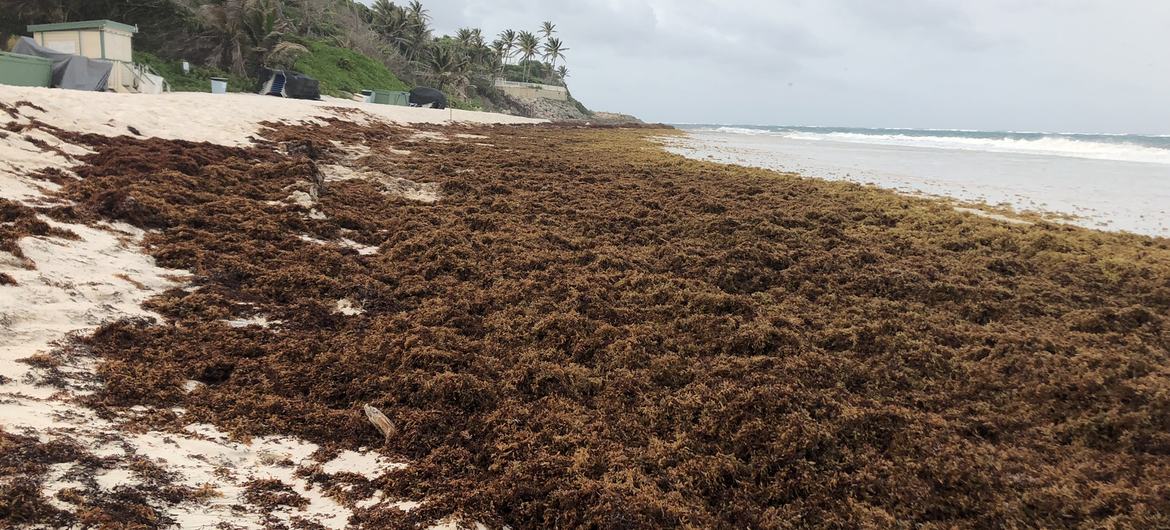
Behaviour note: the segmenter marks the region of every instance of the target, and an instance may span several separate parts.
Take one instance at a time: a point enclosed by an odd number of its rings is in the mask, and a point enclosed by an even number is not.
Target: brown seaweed
[[[1048,224],[1014,226],[956,213],[945,204],[855,185],[693,161],[663,153],[645,138],[669,131],[559,126],[428,128],[448,141],[430,141],[400,127],[334,122],[321,126],[272,126],[257,147],[240,148],[136,137],[73,137],[93,150],[61,192],[81,218],[116,219],[154,230],[146,245],[162,266],[193,270],[198,291],[171,291],[149,302],[168,322],[117,322],[103,327],[86,341],[102,358],[100,406],[182,405],[192,417],[243,435],[289,433],[338,449],[372,445],[407,458],[411,467],[373,482],[390,497],[426,501],[410,513],[379,506],[357,511],[351,523],[360,528],[412,527],[451,516],[516,528],[1033,527],[1170,526],[1170,241]],[[332,182],[314,206],[324,219],[285,199],[311,182],[317,166],[279,152],[289,141],[314,146],[316,163],[350,163],[374,174],[438,184],[442,198],[435,204],[413,203],[363,179]],[[386,413],[398,431],[386,440],[361,413],[367,403]],[[283,323],[269,329],[230,327],[223,319],[260,313]],[[329,141],[368,146],[371,154],[347,162]],[[345,238],[381,249],[368,256],[340,244],[307,242],[301,235],[329,242]],[[332,310],[340,299],[355,300],[365,313],[347,316]],[[188,378],[208,384],[190,395],[179,389]]]

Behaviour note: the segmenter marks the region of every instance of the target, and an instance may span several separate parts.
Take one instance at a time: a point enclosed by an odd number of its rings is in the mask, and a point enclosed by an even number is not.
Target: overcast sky
[[[555,21],[568,48],[569,84],[575,96],[594,109],[631,113],[647,120],[667,122],[980,129],[1170,134],[1170,0],[423,0],[438,31],[449,33],[462,26],[480,27],[492,37],[505,28],[536,30],[544,19]]]

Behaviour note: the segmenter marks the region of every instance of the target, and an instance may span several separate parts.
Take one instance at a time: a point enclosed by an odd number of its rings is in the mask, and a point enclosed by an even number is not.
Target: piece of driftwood
[[[384,436],[388,440],[397,433],[397,429],[383,413],[379,409],[368,404],[365,404],[363,409],[367,417],[370,421]]]

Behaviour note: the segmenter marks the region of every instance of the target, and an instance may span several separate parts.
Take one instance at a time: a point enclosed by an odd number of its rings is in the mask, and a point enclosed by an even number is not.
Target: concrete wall
[[[562,89],[561,90],[547,89],[542,89],[533,87],[505,86],[497,85],[497,88],[509,96],[513,97],[550,99],[560,101],[568,101],[568,93]]]

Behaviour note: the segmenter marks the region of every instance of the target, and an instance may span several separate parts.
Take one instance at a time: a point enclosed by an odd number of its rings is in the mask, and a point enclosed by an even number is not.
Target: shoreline
[[[685,138],[666,142],[667,150],[693,158],[799,173],[811,177],[868,184],[906,194],[955,200],[965,207],[988,210],[996,214],[1066,223],[1093,229],[1128,232],[1170,238],[1170,183],[1170,165],[1042,155],[848,142],[829,140],[791,139],[767,135],[753,136],[690,130]]]
[[[1165,508],[1156,488],[1170,479],[1170,465],[1155,459],[1166,443],[1157,429],[1160,389],[1170,382],[1156,351],[1170,328],[1170,241],[1038,222],[1022,226],[953,211],[955,205],[852,184],[690,160],[655,147],[653,128],[407,123],[330,105],[239,109],[222,128],[213,115],[180,122],[187,100],[120,100],[118,115],[90,115],[83,95],[17,92],[32,105],[10,105],[8,134],[0,139],[0,190],[24,259],[0,259],[16,285],[0,285],[0,324],[22,338],[2,345],[0,465],[21,481],[0,484],[38,504],[21,513],[47,524],[131,512],[154,517],[143,524],[230,522],[251,527],[307,521],[328,527],[389,528],[482,523],[488,527],[628,523],[629,527],[775,525],[794,520],[826,525],[975,524],[1105,522],[1092,503],[1116,503],[1109,520],[1139,524]],[[381,433],[365,418],[364,405],[377,406],[393,426]],[[39,456],[15,467],[12,448]]]

